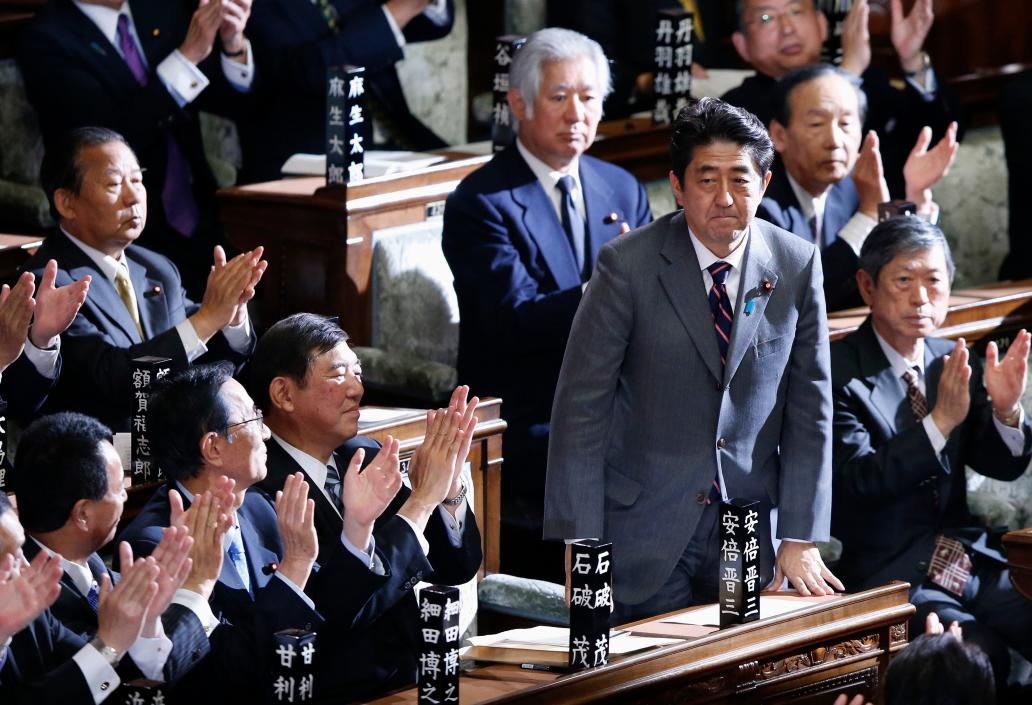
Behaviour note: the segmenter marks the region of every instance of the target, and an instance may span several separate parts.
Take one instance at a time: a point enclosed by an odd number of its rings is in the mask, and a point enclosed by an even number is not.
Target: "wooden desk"
[[[13,284],[16,278],[18,268],[36,251],[43,241],[43,237],[6,234],[0,234],[0,283]]]
[[[602,668],[567,675],[523,670],[513,665],[491,665],[472,670],[460,678],[460,702],[464,705],[480,704],[551,703],[569,704],[595,702],[659,705],[667,703],[695,703],[830,704],[838,693],[864,693],[869,700],[879,702],[877,693],[892,653],[907,645],[907,622],[915,610],[908,602],[908,583],[895,584],[843,597],[777,617],[720,631],[699,639],[643,652]],[[418,702],[415,688],[374,700],[375,705],[398,705]]]
[[[1007,559],[1010,570],[1010,579],[1016,590],[1028,600],[1032,600],[1032,527],[1006,533],[1002,540],[1006,551]]]
[[[953,290],[946,320],[935,336],[953,339],[963,337],[981,352],[989,341],[995,341],[1004,348],[1008,346],[1017,330],[1023,327],[1032,329],[1032,280],[995,283],[973,288]],[[869,308],[864,308],[829,313],[830,338],[834,340],[844,337],[857,329],[869,313]]]

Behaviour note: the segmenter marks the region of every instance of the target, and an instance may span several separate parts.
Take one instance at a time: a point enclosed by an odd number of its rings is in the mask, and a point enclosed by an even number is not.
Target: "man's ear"
[[[866,305],[870,307],[874,299],[875,283],[869,273],[862,269],[858,269],[856,273],[856,279],[859,291]]]
[[[683,208],[684,207],[683,198],[683,186],[680,180],[672,169],[668,174],[669,180],[677,205]]]
[[[750,55],[748,48],[748,42],[744,34],[740,31],[735,31],[731,36],[733,45],[741,59],[747,64],[751,64]]]
[[[75,201],[75,195],[69,190],[64,188],[60,188],[55,190],[53,198],[55,207],[62,218],[68,220],[74,219],[75,215],[74,205]]]
[[[80,531],[88,530],[90,522],[89,523],[90,514],[89,509],[90,501],[85,499],[80,499],[74,503],[68,518],[74,528]]]
[[[787,134],[786,128],[776,119],[772,119],[769,128],[769,133],[776,151],[780,154],[784,153]]]
[[[222,466],[222,451],[220,441],[222,437],[219,433],[211,431],[203,435],[200,441],[200,452],[203,464],[218,467]]]
[[[524,121],[528,118],[527,113],[527,103],[522,95],[522,92],[512,87],[507,94],[507,100],[511,111],[519,121]]]
[[[828,22],[827,17],[821,8],[814,8],[817,13],[817,18],[819,33],[820,44],[823,45],[827,38],[828,34]]]
[[[290,378],[283,376],[278,376],[273,379],[269,386],[268,392],[272,408],[270,411],[275,410],[281,410],[287,413],[294,412],[294,398],[295,384]]]
[[[762,198],[772,178],[772,171],[768,170],[763,177],[763,181],[762,186],[760,192],[760,197]]]

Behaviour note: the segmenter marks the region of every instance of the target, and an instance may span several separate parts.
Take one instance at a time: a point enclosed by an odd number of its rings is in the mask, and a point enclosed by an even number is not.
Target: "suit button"
[[[923,574],[927,573],[928,565],[926,561],[920,561],[917,565],[917,569],[919,573]]]
[[[706,503],[707,496],[704,492],[700,492],[696,494],[695,500],[698,504],[703,505]]]
[[[727,446],[727,442],[725,438],[721,437],[717,442],[717,448],[719,449],[723,449]]]
[[[718,381],[715,385],[716,392],[717,391],[722,391],[723,387],[721,383],[719,382]]]

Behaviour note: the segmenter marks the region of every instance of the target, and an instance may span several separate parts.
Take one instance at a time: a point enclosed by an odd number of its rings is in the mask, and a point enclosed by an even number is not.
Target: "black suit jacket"
[[[902,91],[892,87],[887,74],[873,66],[862,74],[862,87],[868,98],[868,112],[863,131],[874,130],[878,133],[885,176],[892,196],[900,199],[906,195],[902,168],[923,126],[930,126],[933,131],[933,145],[940,139],[951,121],[960,119],[960,108],[956,97],[939,76],[936,91],[927,99],[908,82]],[[757,73],[723,95],[722,100],[752,112],[765,125],[769,125],[774,115],[776,79]]]
[[[344,659],[354,666],[355,681],[342,684],[341,697],[361,698],[414,682],[420,641],[418,629],[418,610],[412,587],[421,580],[437,584],[462,584],[475,576],[482,561],[480,534],[472,508],[467,511],[461,546],[455,547],[449,542],[445,525],[438,511],[434,511],[425,530],[425,536],[430,546],[429,555],[424,557],[411,529],[396,513],[411,492],[403,486],[396,497],[378,520],[374,534],[377,550],[387,556],[393,569],[392,576],[362,610],[351,633]],[[309,495],[315,502],[315,521],[320,543],[320,562],[325,552],[338,550],[343,524],[342,518],[324,494],[309,480]],[[271,494],[283,487],[287,476],[302,469],[274,438],[267,441],[267,476],[260,486]],[[369,438],[359,436],[352,439],[334,453],[338,470],[345,471],[356,449],[365,448],[364,464],[370,464],[381,445]]]
[[[944,532],[956,536],[986,556],[1002,560],[999,553],[985,546],[984,531],[976,527],[967,507],[965,465],[992,479],[1013,480],[1022,474],[1032,458],[1032,429],[1024,425],[1025,444],[1022,456],[1013,457],[994,428],[991,405],[982,382],[982,366],[977,356],[971,356],[970,409],[967,419],[949,435],[944,452],[936,455],[922,425],[915,421],[902,386],[881,349],[869,318],[858,331],[831,345],[834,416],[832,533],[844,543],[837,574],[851,591],[863,590],[895,579],[922,584],[936,535]],[[943,360],[953,347],[953,341],[925,338],[925,373],[928,409],[934,409]]]
[[[87,299],[70,327],[62,336],[63,370],[43,408],[45,414],[60,410],[75,410],[97,417],[116,432],[129,430],[131,410],[129,387],[132,359],[148,355],[172,358],[172,367],[180,369],[188,365],[186,354],[175,326],[200,308],[185,295],[176,266],[167,258],[137,245],[130,246],[125,250],[130,275],[137,298],[139,313],[147,340],[143,340],[113,285],[90,258],[62,232],[57,231],[48,236],[36,254],[23,265],[23,269],[35,272],[38,281],[48,259],[56,259],[59,265],[56,286],[64,286],[88,274],[93,277]],[[227,360],[241,366],[253,348],[253,336],[248,350],[243,354],[232,351],[220,332],[208,342],[209,351],[197,361]]]
[[[173,648],[164,667],[165,680],[170,683],[178,680],[209,653],[209,642],[199,619],[189,609],[173,603],[162,616],[162,624],[167,637],[173,642]],[[60,581],[61,590],[50,610],[66,627],[88,641],[95,637],[98,627],[97,614],[67,573],[62,573]],[[115,585],[121,577],[118,572],[108,570],[100,556],[93,554],[87,560],[88,566],[99,586],[103,574],[107,574]],[[31,562],[41,549],[34,539],[25,541],[23,548],[26,559]]]
[[[290,155],[300,152],[322,154],[325,150],[325,109],[326,69],[330,66],[348,64],[366,67],[366,88],[379,102],[407,143],[398,146],[415,149],[435,149],[446,144],[410,113],[394,65],[404,57],[381,8],[382,0],[329,0],[339,15],[337,33],[330,29],[318,3],[301,0],[266,0],[254,4],[247,31],[256,55],[256,97],[261,105],[238,124],[245,158],[241,181],[261,181],[279,178],[281,166]],[[453,1],[448,0],[446,17],[417,16],[403,30],[407,42],[437,39],[449,34],[454,20]]]
[[[184,0],[128,0],[149,72],[147,85],[141,87],[114,45],[99,30],[97,26],[69,0],[50,0],[22,31],[18,59],[29,98],[36,111],[47,148],[69,129],[84,126],[104,126],[123,134],[145,169],[144,181],[148,194],[148,224],[141,243],[174,258],[203,287],[217,230],[214,194],[217,186],[204,154],[197,114],[198,109],[227,113],[233,109],[240,96],[225,79],[220,66],[218,45],[200,68],[212,82],[196,100],[181,109],[156,74],[157,67],[182,41],[197,3]],[[175,140],[189,165],[193,179],[193,190],[202,218],[193,238],[185,238],[169,229],[162,200],[167,165],[167,139]]]
[[[849,244],[838,238],[838,233],[859,208],[859,199],[852,177],[848,176],[830,189],[825,200],[824,214],[820,229],[821,239],[820,243],[826,305],[829,312],[863,305],[855,279],[855,274],[858,267],[858,256]],[[781,162],[777,160],[773,169],[773,175],[756,215],[810,242],[814,242],[814,234],[794,192]]]

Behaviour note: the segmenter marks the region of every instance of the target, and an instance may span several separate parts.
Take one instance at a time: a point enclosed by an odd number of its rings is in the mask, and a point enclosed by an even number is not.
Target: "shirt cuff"
[[[464,499],[457,508],[454,515],[444,506],[439,505],[438,509],[442,517],[446,530],[447,537],[450,544],[456,548],[461,547],[462,543],[462,536],[465,524],[468,502]]]
[[[176,329],[184,349],[188,362],[192,362],[207,352],[207,346],[201,341],[192,324],[187,318],[176,325]]]
[[[121,682],[117,673],[91,644],[87,644],[72,657],[79,667],[91,693],[95,705],[100,705],[108,696],[112,694]]]
[[[858,211],[840,230],[838,234],[838,238],[846,241],[858,256],[866,238],[871,231],[877,224],[874,219]]]
[[[245,312],[243,321],[237,325],[228,325],[221,330],[229,346],[234,352],[241,353],[246,353],[249,347],[251,332],[251,327],[249,321],[249,315]]]
[[[391,13],[384,3],[381,7],[386,17],[389,26],[394,36],[399,48],[403,48],[406,44],[404,34]]]
[[[27,337],[24,349],[24,354],[39,374],[48,379],[54,379],[57,375],[57,364],[60,354],[60,336],[57,336],[57,345],[52,349],[42,349],[38,348],[31,342],[31,338]]]
[[[220,55],[221,68],[225,77],[232,87],[243,94],[250,91],[254,76],[254,65],[250,42],[245,39],[245,63],[242,64],[223,54]]]
[[[285,583],[303,600],[310,610],[315,611],[315,606],[311,598],[291,580],[278,571],[274,575]]]
[[[1025,415],[1023,408],[1019,406],[1019,410],[1018,423],[1017,427],[1011,427],[999,421],[994,414],[993,417],[994,424],[999,434],[1001,439],[1010,452],[1013,457],[1019,457],[1023,454],[1025,442],[1025,437],[1023,427]]]
[[[596,538],[577,538],[573,539],[565,539],[564,542],[567,545],[572,545],[572,544],[584,541],[592,541],[599,540]]]
[[[194,101],[198,96],[209,84],[209,80],[200,69],[189,61],[176,49],[163,60],[157,67],[157,75],[178,105],[182,107]]]
[[[158,623],[159,635],[151,638],[139,637],[129,649],[128,654],[146,678],[160,682],[165,680],[163,670],[172,648],[172,642],[164,632],[163,626],[159,618]]]
[[[365,550],[360,549],[347,539],[346,535],[342,531],[341,536],[341,543],[346,550],[357,558],[366,566],[371,570],[379,575],[383,575],[385,573],[376,571],[377,561],[374,560],[375,556],[375,538],[371,536],[369,543]],[[382,564],[380,566],[382,572]]]
[[[412,520],[400,514],[396,515],[406,522],[412,530],[425,557],[429,552],[429,544],[423,533],[418,528]]]
[[[183,606],[192,612],[199,620],[205,632],[206,636],[210,637],[211,633],[218,627],[220,623],[213,613],[207,600],[201,595],[191,590],[180,588],[176,592],[171,602]]]
[[[945,448],[947,440],[942,434],[940,430],[934,421],[930,414],[921,421],[929,440],[936,454],[940,454]]]

